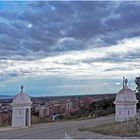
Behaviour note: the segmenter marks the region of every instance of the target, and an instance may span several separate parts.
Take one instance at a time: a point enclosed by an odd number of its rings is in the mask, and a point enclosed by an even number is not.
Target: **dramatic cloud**
[[[124,75],[132,79],[139,74],[140,48],[140,2],[126,2],[110,1],[106,2],[84,1],[79,2],[77,1],[60,1],[62,2],[54,1],[45,1],[40,2],[36,1],[32,2],[20,2],[0,2],[0,81],[7,81],[12,79],[21,81],[21,79],[29,79],[35,77],[62,77],[59,79],[68,78],[66,79],[76,80],[80,79],[79,83],[86,79],[90,80],[91,79],[102,79],[103,81],[102,86],[106,87],[105,89],[109,88],[110,84],[114,78],[114,86],[119,86],[120,81],[117,81]],[[101,81],[99,81],[99,86],[101,86]],[[107,79],[111,79],[110,83]],[[80,85],[79,88],[84,85]]]
[[[44,51],[48,57],[49,53],[54,55],[64,51],[79,50],[88,49],[89,45],[92,45],[92,48],[97,47],[110,45],[115,44],[120,40],[138,35],[140,30],[139,27],[140,20],[139,19],[139,5],[131,3],[122,2],[88,2],[84,1],[82,2],[20,2],[8,4],[13,8],[21,7],[18,13],[14,11],[9,11],[8,6],[0,10],[0,17],[1,21],[0,26],[0,33],[1,31],[0,39],[1,45],[0,49],[9,50],[14,50],[15,54],[22,55],[20,52],[23,48],[35,52]]]

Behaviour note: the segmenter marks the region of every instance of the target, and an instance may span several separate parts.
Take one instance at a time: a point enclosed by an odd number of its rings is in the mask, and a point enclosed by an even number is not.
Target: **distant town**
[[[115,97],[115,94],[103,94],[99,95],[83,95],[71,96],[67,96],[43,97],[31,97],[32,104],[31,111],[32,116],[34,116],[37,118],[44,118],[48,120],[59,120],[60,118],[68,116],[68,114],[74,113],[80,109],[82,107],[89,106],[91,103],[102,100],[112,97]],[[14,97],[15,96],[1,96],[0,99],[0,125],[6,125],[11,123],[12,108],[11,104]],[[34,120],[33,118],[32,120]]]

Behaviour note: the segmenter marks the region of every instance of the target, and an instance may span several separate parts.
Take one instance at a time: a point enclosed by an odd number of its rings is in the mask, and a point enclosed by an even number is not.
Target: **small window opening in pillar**
[[[130,112],[128,109],[128,114],[129,116]]]
[[[22,113],[20,109],[19,113],[21,116]]]
[[[119,115],[121,115],[121,110],[119,110]]]

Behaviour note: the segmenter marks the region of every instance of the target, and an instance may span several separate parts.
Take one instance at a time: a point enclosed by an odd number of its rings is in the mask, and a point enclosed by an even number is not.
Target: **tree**
[[[139,76],[135,78],[135,82],[137,86],[136,89],[138,92],[139,94],[140,92],[140,76]]]

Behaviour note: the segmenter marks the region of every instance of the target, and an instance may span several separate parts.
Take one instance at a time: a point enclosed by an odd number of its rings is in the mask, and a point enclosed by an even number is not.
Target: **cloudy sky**
[[[23,84],[25,87],[25,92],[32,96],[46,96],[65,95],[88,94],[115,93],[122,87],[122,77],[124,76],[129,79],[129,85],[134,90],[136,86],[134,82],[135,77],[140,74],[140,6],[140,2],[121,2],[117,1],[103,2],[98,2],[92,1],[88,2],[84,1],[79,2],[71,1],[72,2],[66,1],[59,2],[55,1],[45,2],[34,1],[30,2],[0,2],[0,95],[14,95],[19,92],[19,86]]]

